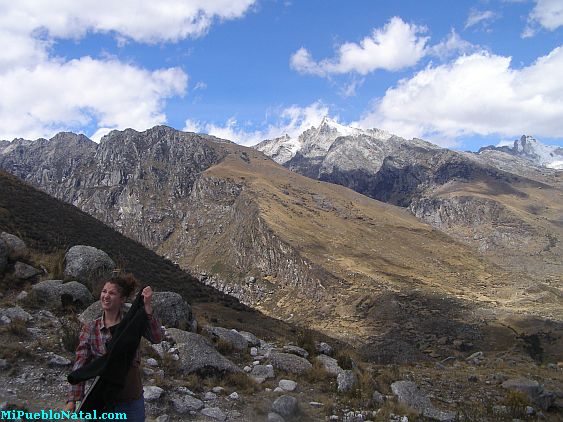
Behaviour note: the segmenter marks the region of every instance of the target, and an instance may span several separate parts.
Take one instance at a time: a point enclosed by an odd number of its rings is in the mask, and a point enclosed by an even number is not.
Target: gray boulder
[[[248,346],[253,347],[259,346],[260,344],[260,340],[253,334],[249,332],[243,331],[239,331],[238,333],[243,337],[246,339]]]
[[[189,395],[185,395],[185,396],[173,399],[172,401],[172,405],[175,411],[181,414],[187,413],[191,411],[197,411],[205,406],[203,401]]]
[[[205,330],[208,333],[213,337],[228,343],[232,345],[235,349],[240,350],[244,350],[248,347],[248,343],[246,339],[235,330],[231,330],[221,327],[206,327]]]
[[[21,280],[27,280],[40,275],[44,272],[43,271],[25,263],[19,261],[15,263],[14,270],[14,278]]]
[[[2,274],[5,272],[8,261],[8,249],[5,243],[5,242],[0,239],[0,274]]]
[[[285,391],[291,392],[295,390],[297,388],[297,384],[296,382],[292,380],[283,379],[279,381],[278,386],[281,388]]]
[[[262,383],[264,380],[275,377],[274,371],[272,365],[255,365],[250,372],[250,376],[258,382],[258,383]]]
[[[282,352],[287,353],[294,354],[300,356],[304,358],[308,358],[309,354],[306,350],[300,347],[293,345],[287,345],[283,347]]]
[[[337,376],[344,371],[343,370],[339,365],[336,359],[330,357],[325,355],[320,355],[315,358],[323,365],[323,366],[326,371],[330,374],[336,376]]]
[[[296,398],[292,396],[286,395],[282,395],[273,402],[271,410],[276,413],[284,417],[291,417],[295,415],[298,411],[298,402]]]
[[[243,372],[235,364],[223,356],[216,350],[208,339],[198,334],[172,328],[167,330],[169,334],[177,344],[177,348],[179,356],[179,366],[182,371],[187,374],[191,373],[210,374],[223,374],[229,372]]]
[[[64,283],[60,280],[46,280],[33,285],[32,290],[39,301],[45,304],[45,306],[51,309],[58,309],[64,305],[71,304],[76,305],[83,308],[91,304],[95,300],[87,287],[80,283],[75,281]]]
[[[101,303],[98,299],[97,301],[93,303],[87,308],[79,315],[79,319],[81,323],[85,324],[94,320],[102,315],[102,310]]]
[[[392,393],[397,397],[398,402],[422,414],[425,410],[433,407],[428,397],[420,391],[414,382],[408,381],[396,381],[391,384]]]
[[[197,331],[197,323],[194,318],[190,305],[177,293],[173,292],[155,292],[153,296],[153,306],[155,315],[164,326],[189,330],[193,332]]]
[[[278,414],[274,412],[269,412],[267,418],[267,422],[285,422],[285,419],[281,416]]]
[[[91,290],[97,287],[98,283],[110,277],[112,272],[116,266],[113,260],[103,251],[93,247],[84,245],[78,245],[70,248],[65,256],[64,277],[74,279],[86,285]]]
[[[17,307],[5,308],[0,309],[0,317],[5,317],[12,321],[19,319],[27,322],[32,319],[32,315],[27,312],[20,307],[16,306]]]
[[[205,408],[201,410],[201,414],[209,418],[220,421],[225,421],[227,417],[226,415],[220,408],[216,407],[211,407],[213,408]]]
[[[344,370],[337,376],[338,392],[343,393],[351,391],[355,386],[357,382],[357,378],[353,371],[349,370]]]
[[[269,357],[270,361],[274,368],[286,371],[292,373],[297,374],[301,374],[306,372],[312,369],[311,363],[305,359],[301,357],[291,354],[276,352],[271,352]]]
[[[331,355],[333,351],[332,347],[328,344],[325,342],[321,342],[316,345],[317,351],[321,354],[327,355]]]
[[[7,248],[9,257],[14,260],[18,258],[24,257],[27,253],[27,247],[24,241],[18,237],[12,234],[5,232],[0,233],[0,238],[5,244]]]
[[[155,401],[159,399],[164,391],[163,389],[157,386],[146,386],[144,387],[143,388],[143,395],[145,400],[150,402],[151,401]]]
[[[538,382],[536,381],[525,378],[514,378],[506,381],[502,383],[502,387],[508,390],[519,391],[527,394],[530,399],[532,399],[539,395],[542,391],[542,388]]]

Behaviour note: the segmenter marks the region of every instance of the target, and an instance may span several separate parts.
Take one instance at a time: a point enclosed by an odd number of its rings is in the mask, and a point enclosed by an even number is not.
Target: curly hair
[[[109,283],[113,284],[117,286],[120,294],[124,298],[129,298],[135,290],[139,284],[138,280],[130,273],[125,273],[121,274],[116,272],[110,279],[105,280],[104,284]]]

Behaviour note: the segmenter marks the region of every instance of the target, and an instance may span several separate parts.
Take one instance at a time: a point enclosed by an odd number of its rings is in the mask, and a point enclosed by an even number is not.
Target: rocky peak
[[[490,151],[502,152],[531,161],[534,165],[556,169],[563,169],[563,148],[551,145],[547,145],[540,142],[533,137],[528,135],[524,135],[519,139],[514,141],[513,146],[502,146],[498,147],[492,146],[483,147],[478,152],[478,154],[486,153],[490,155]]]

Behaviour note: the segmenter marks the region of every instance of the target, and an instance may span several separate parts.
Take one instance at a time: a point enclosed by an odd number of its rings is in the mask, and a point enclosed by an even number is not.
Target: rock
[[[159,399],[164,391],[163,389],[157,386],[146,386],[142,388],[144,392],[143,394],[146,401],[155,401]]]
[[[189,395],[187,395],[180,398],[176,398],[172,400],[172,405],[175,411],[181,414],[184,414],[191,411],[197,411],[204,407],[204,403],[200,400],[196,398]]]
[[[26,280],[31,279],[44,273],[43,271],[35,268],[25,263],[19,261],[15,263],[14,270],[14,278],[21,280]]]
[[[10,365],[6,359],[0,359],[0,370],[4,370],[9,369]]]
[[[252,367],[248,366],[245,366],[243,369],[244,372],[249,373],[252,371]]]
[[[323,403],[311,401],[310,403],[309,401],[309,405],[316,408],[320,408],[324,407],[324,404]]]
[[[455,422],[459,420],[458,416],[456,412],[445,411],[441,411],[434,408],[429,408],[424,410],[423,415],[424,417],[440,422]]]
[[[8,256],[13,260],[20,258],[25,257],[27,253],[27,247],[24,241],[18,237],[12,234],[3,231],[0,235],[0,240],[2,240],[6,247]]]
[[[16,297],[16,301],[19,302],[25,301],[27,298],[29,294],[25,291],[21,291]]]
[[[255,347],[260,345],[260,340],[253,334],[249,332],[243,331],[239,331],[238,333],[243,337],[246,339],[248,346]]]
[[[148,358],[146,361],[147,365],[151,366],[152,367],[156,367],[158,366],[158,362],[153,358]]]
[[[306,372],[312,369],[312,364],[305,359],[301,357],[291,354],[276,352],[271,352],[269,358],[274,368],[286,371],[292,373],[297,374],[301,374]]]
[[[49,361],[49,365],[54,366],[67,366],[72,364],[72,362],[68,359],[58,355],[53,355],[51,359]]]
[[[309,354],[306,350],[300,347],[292,345],[287,345],[283,347],[282,351],[285,353],[295,354],[304,358],[308,358]]]
[[[357,379],[354,373],[350,370],[344,370],[337,376],[338,392],[343,393],[351,391],[355,386],[357,382]]]
[[[231,330],[221,327],[208,327],[204,330],[212,336],[230,344],[237,350],[244,350],[248,347],[248,343],[246,339],[235,330]]]
[[[167,327],[172,327],[197,332],[197,322],[194,318],[191,307],[182,297],[182,296],[174,292],[155,292],[153,296],[153,306],[155,315],[161,323]]]
[[[283,379],[279,381],[279,387],[288,392],[291,392],[295,390],[297,386],[297,384],[296,382],[292,380]]]
[[[216,394],[220,394],[224,393],[225,389],[224,388],[220,386],[215,386],[217,387],[213,387],[211,391]]]
[[[214,407],[212,408],[205,408],[201,410],[201,414],[207,417],[220,421],[225,421],[227,417],[225,413],[219,408],[218,407]]]
[[[274,370],[272,366],[273,365],[257,365],[252,368],[252,369],[250,373],[250,376],[256,380],[256,382],[261,383],[266,379],[273,378],[275,377]]]
[[[0,239],[0,274],[4,273],[6,269],[8,261],[8,249],[5,243],[5,242]]]
[[[208,339],[198,334],[184,331],[173,328],[169,328],[168,332],[176,342],[179,356],[179,368],[185,373],[215,374],[222,375],[227,372],[243,372],[235,364],[220,354],[213,346]]]
[[[296,398],[292,396],[286,395],[282,395],[275,400],[272,405],[272,411],[284,417],[291,417],[295,415],[298,411],[298,402]]]
[[[502,383],[502,387],[508,390],[519,391],[527,394],[530,399],[533,399],[539,395],[542,391],[542,389],[538,382],[536,381],[525,378],[514,378],[506,381]]]
[[[281,416],[278,414],[274,412],[269,412],[267,418],[267,422],[285,422],[285,419]]]
[[[330,357],[325,355],[320,355],[316,357],[316,359],[321,362],[327,372],[332,375],[336,376],[342,372],[343,372],[343,370],[339,365],[336,359]]]
[[[540,408],[543,410],[547,410],[554,404],[556,399],[556,395],[554,393],[545,391],[533,398],[533,402]]]
[[[403,404],[420,413],[424,412],[425,409],[432,408],[432,405],[427,396],[420,391],[414,382],[408,381],[396,381],[391,384],[391,389],[394,395],[396,395],[399,403]]]
[[[328,344],[324,342],[320,342],[317,346],[317,351],[321,354],[328,355],[332,355],[333,351],[332,347]]]
[[[17,307],[5,308],[0,308],[0,317],[6,317],[10,319],[10,321],[14,321],[15,319],[19,319],[27,322],[32,319],[31,315],[20,307],[16,306]]]
[[[215,400],[217,399],[217,395],[215,393],[211,392],[206,392],[203,398],[204,401],[208,401]]]
[[[250,351],[250,355],[254,357],[258,355],[258,349],[255,347],[251,347]]]
[[[103,251],[91,246],[81,245],[70,247],[65,256],[64,277],[76,280],[87,286],[92,291],[99,283],[111,276],[112,272],[116,267],[114,261]]]
[[[467,358],[466,357],[466,362],[469,362],[467,363],[477,365],[479,364],[483,361],[485,357],[483,353],[484,352],[479,351],[474,353]]]
[[[169,415],[166,414],[158,416],[155,420],[155,422],[169,422],[170,418]]]
[[[61,308],[65,305],[74,305],[81,308],[88,306],[95,300],[87,287],[80,283],[75,281],[64,283],[60,280],[46,280],[38,283],[32,287],[32,291],[35,292],[38,301],[51,309],[57,309]]]
[[[7,316],[5,315],[1,315],[0,318],[0,325],[6,325],[11,324],[12,320]]]
[[[385,401],[385,396],[384,396],[378,391],[376,389],[372,395],[372,402],[374,406],[376,406],[380,407]]]
[[[274,390],[274,392],[279,393],[283,393],[287,392],[282,388],[280,387],[276,387]]]
[[[239,394],[236,392],[234,392],[228,396],[229,401],[230,400],[234,400],[233,401],[239,400]]]

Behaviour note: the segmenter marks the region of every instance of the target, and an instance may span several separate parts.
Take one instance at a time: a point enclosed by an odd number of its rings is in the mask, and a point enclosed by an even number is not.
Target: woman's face
[[[115,284],[107,282],[104,286],[101,292],[100,297],[101,304],[103,310],[108,311],[119,311],[124,303],[126,299],[121,296],[118,286]]]

